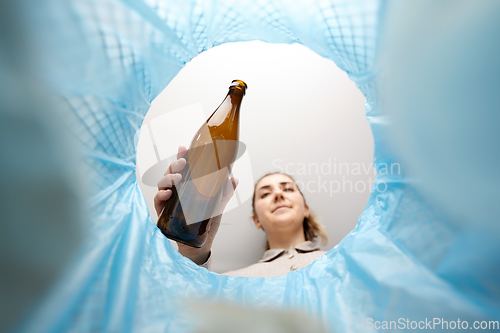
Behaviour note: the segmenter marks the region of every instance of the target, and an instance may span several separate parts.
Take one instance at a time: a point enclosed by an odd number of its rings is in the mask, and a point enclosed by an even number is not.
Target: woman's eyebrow
[[[262,189],[267,189],[271,188],[271,185],[265,185],[261,187],[256,191],[264,190]],[[292,184],[291,182],[281,182],[280,185],[283,185]]]
[[[271,188],[271,186],[269,185],[265,185],[261,187],[256,191],[259,191],[265,189]]]

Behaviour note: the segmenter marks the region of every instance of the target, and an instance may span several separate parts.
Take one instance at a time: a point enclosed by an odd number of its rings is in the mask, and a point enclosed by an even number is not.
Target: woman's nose
[[[273,192],[274,193],[274,197],[276,201],[279,198],[281,198],[282,200],[283,196],[283,191],[282,189],[278,189]]]

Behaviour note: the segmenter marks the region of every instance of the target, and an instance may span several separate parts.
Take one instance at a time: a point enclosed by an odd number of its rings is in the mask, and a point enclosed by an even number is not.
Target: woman
[[[252,203],[254,225],[265,232],[268,240],[263,258],[257,263],[242,269],[223,273],[224,275],[254,277],[273,277],[286,274],[290,271],[299,269],[308,265],[324,254],[313,242],[320,235],[325,245],[328,239],[324,226],[320,224],[310,211],[304,197],[292,177],[281,173],[273,173],[263,176],[255,185]],[[213,221],[206,244],[199,249],[178,243],[180,253],[197,264],[209,269],[211,260],[210,251],[215,235],[219,227],[222,213],[225,207],[232,196],[238,183],[238,179],[228,179],[218,211],[220,216]],[[178,184],[181,180],[180,172],[186,165],[185,157],[187,150],[184,146],[180,146],[177,156],[177,161],[173,163],[158,184],[159,190],[154,199],[155,206],[158,216],[172,193],[169,187]]]

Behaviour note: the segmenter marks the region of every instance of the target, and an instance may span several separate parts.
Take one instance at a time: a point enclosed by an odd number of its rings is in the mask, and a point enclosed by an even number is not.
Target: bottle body
[[[243,81],[234,80],[226,97],[220,105],[201,127],[194,136],[185,159],[187,163],[181,172],[182,178],[181,182],[172,188],[172,196],[167,202],[159,217],[157,225],[165,236],[180,243],[199,248],[205,244],[209,231],[214,219],[222,213],[219,209],[224,187],[231,173],[231,166],[237,156],[239,133],[239,112],[242,99],[245,93],[246,85]]]

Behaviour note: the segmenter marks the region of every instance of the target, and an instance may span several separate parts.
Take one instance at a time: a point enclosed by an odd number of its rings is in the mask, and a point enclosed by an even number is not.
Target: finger
[[[188,150],[187,147],[181,145],[180,147],[179,145],[177,156],[178,161],[180,158],[184,158],[185,157]]]
[[[165,190],[172,187],[173,185],[177,185],[182,179],[182,175],[178,173],[174,173],[176,174],[168,174],[161,179],[158,183],[157,185],[159,190]]]
[[[239,179],[234,177],[232,178],[228,178],[228,180],[225,185],[224,190],[222,197],[222,201],[227,203],[234,194],[235,190],[239,183]]]
[[[239,179],[235,177],[231,177],[233,178],[229,178],[228,184],[225,186],[229,186],[232,188],[233,194],[235,190],[239,183]]]
[[[229,180],[231,180],[233,185],[233,186],[234,191],[239,184],[239,179],[235,177],[233,177]]]
[[[164,174],[165,176],[168,174],[172,174],[180,172],[186,165],[186,160],[183,158],[181,158],[171,163],[168,169]]]
[[[173,191],[169,190],[161,190],[155,195],[154,200],[154,206],[158,216],[159,216],[167,200],[171,197]]]
[[[165,172],[164,175],[171,174],[179,172],[185,167],[186,163],[185,157],[187,153],[188,149],[184,146],[180,145],[182,146],[179,146],[177,156],[177,160],[171,163],[169,167]]]

